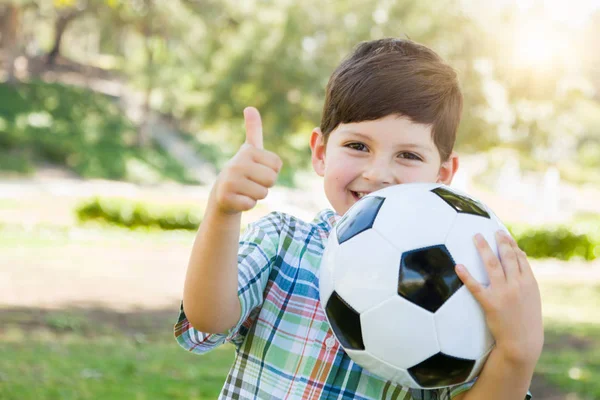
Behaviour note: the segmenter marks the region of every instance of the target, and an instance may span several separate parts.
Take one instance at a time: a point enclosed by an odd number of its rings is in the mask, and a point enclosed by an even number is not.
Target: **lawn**
[[[202,357],[198,357],[179,348],[172,336],[170,326],[176,317],[176,313],[161,312],[124,314],[107,311],[76,310],[47,312],[27,309],[0,310],[3,325],[0,346],[0,397],[4,400],[87,399],[101,400],[132,399],[215,399],[223,383],[224,377],[233,358],[233,347],[226,346]]]
[[[541,283],[545,321],[545,348],[537,368],[537,372],[566,392],[577,393],[581,398],[590,399],[600,399],[600,314],[597,306],[600,302],[600,282],[586,284],[582,283]]]
[[[17,296],[26,306],[11,304],[0,308],[0,399],[7,399],[216,399],[233,357],[233,347],[227,346],[203,356],[193,355],[181,349],[173,339],[172,326],[177,316],[178,296],[193,232],[159,233],[103,228],[52,228],[28,230],[10,226],[0,229],[0,264],[14,267],[0,270],[0,281],[21,282]],[[550,394],[559,393],[554,399],[599,399],[600,395],[600,319],[596,305],[600,303],[600,279],[577,282],[540,280],[543,298],[546,333],[545,349],[537,368],[534,393],[537,399],[548,399]],[[51,308],[35,306],[35,299],[40,297],[45,302],[54,296],[75,304],[83,296],[95,296],[94,300],[113,297],[112,291],[133,287],[135,296],[116,299],[125,302],[147,302],[143,308],[139,306],[119,311],[109,303],[80,306],[53,304]],[[45,298],[40,292],[45,290],[55,291]]]

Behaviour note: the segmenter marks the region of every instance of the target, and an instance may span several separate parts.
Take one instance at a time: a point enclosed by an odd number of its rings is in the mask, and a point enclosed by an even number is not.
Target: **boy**
[[[408,40],[382,39],[361,44],[334,72],[328,84],[321,125],[313,130],[310,141],[314,171],[324,179],[325,193],[334,210],[323,210],[310,224],[283,213],[273,212],[250,225],[238,243],[241,212],[251,209],[258,200],[265,198],[281,167],[279,156],[262,149],[262,128],[259,112],[252,108],[245,109],[246,142],[220,173],[212,189],[205,215],[192,250],[186,277],[181,311],[175,334],[180,345],[193,352],[204,353],[225,342],[232,342],[236,347],[236,358],[221,393],[221,399],[408,399],[414,398],[459,399],[524,399],[544,342],[539,291],[524,253],[506,236],[497,236],[501,263],[484,240],[476,237],[475,242],[490,274],[490,285],[484,288],[459,265],[455,271],[482,306],[496,343],[477,381],[441,390],[415,391],[384,381],[352,362],[334,338],[319,301],[318,287],[319,265],[328,234],[337,220],[363,195],[390,185],[412,182],[441,182],[449,185],[458,167],[458,156],[452,151],[462,106],[462,99],[455,72],[431,50]]]

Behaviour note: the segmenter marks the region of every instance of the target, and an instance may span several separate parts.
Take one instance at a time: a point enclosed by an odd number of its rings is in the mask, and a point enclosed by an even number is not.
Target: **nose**
[[[391,165],[385,160],[381,159],[382,160],[372,160],[366,167],[363,173],[363,178],[377,184],[384,185],[390,185],[394,183],[395,179]]]

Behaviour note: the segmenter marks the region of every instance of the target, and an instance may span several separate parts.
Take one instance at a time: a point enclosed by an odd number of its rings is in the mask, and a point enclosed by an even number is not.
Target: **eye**
[[[413,153],[407,152],[403,152],[399,154],[400,159],[401,158],[411,160],[422,161],[421,157]]]
[[[367,149],[367,148],[363,143],[357,142],[353,142],[345,145],[345,147],[351,148],[351,149],[359,151],[363,151]]]

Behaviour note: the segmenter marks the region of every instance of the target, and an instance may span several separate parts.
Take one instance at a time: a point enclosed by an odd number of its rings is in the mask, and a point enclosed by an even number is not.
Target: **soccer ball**
[[[485,321],[483,310],[455,273],[454,268],[457,263],[463,264],[478,282],[488,286],[489,278],[472,238],[480,232],[496,252],[495,232],[500,229],[509,232],[488,207],[465,194],[442,184],[415,183],[392,186],[366,195],[353,205],[332,230],[322,259],[320,275],[320,299],[328,321],[338,341],[353,361],[374,374],[407,387],[418,389],[433,389],[467,382],[478,375],[495,343]]]

